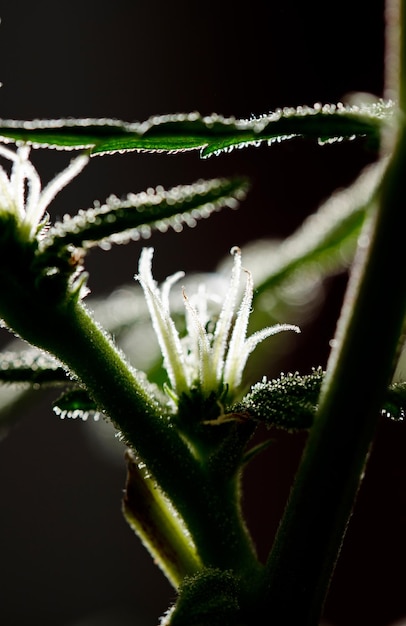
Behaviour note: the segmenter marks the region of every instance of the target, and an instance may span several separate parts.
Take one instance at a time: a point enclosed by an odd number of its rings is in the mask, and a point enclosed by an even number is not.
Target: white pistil
[[[253,297],[253,282],[251,273],[247,270],[245,270],[247,274],[246,285],[243,297],[234,325],[228,348],[226,359],[224,366],[224,379],[231,389],[237,388],[241,383],[243,372],[249,356],[256,346],[266,338],[282,331],[289,330],[299,333],[300,329],[296,325],[286,324],[277,324],[263,329],[255,333],[247,338],[247,332]]]
[[[197,363],[198,369],[198,376],[201,386],[203,392],[209,393],[215,384],[216,379],[212,364],[210,340],[199,315],[198,310],[191,305],[184,291],[183,292],[184,304],[190,320],[187,326],[188,333],[190,338],[190,345],[195,355],[195,364],[192,363],[192,367],[195,371]]]
[[[247,271],[246,286],[239,310],[237,314],[229,343],[225,361],[223,369],[224,373],[224,378],[232,389],[241,382],[241,375],[246,363],[247,358],[244,359],[243,352],[253,297],[253,282],[251,273]]]
[[[20,235],[25,239],[31,240],[36,237],[41,221],[48,206],[59,192],[75,177],[79,174],[88,162],[89,157],[83,154],[72,160],[70,164],[41,190],[41,183],[39,175],[33,165],[29,160],[30,147],[25,145],[14,151],[0,144],[0,156],[12,162],[11,173],[9,177],[2,167],[0,167],[0,211],[12,213],[16,216],[19,226]]]
[[[88,155],[80,155],[71,161],[69,165],[61,172],[54,177],[39,194],[35,202],[27,203],[26,210],[26,214],[24,222],[30,225],[30,235],[32,236],[37,226],[41,220],[47,208],[57,194],[75,178],[83,169],[89,161]],[[33,172],[37,173],[32,166]]]
[[[162,293],[157,286],[152,276],[152,264],[153,248],[143,248],[139,263],[139,274],[135,276],[142,286],[151,317],[153,326],[160,346],[164,361],[164,366],[167,372],[173,391],[179,395],[182,391],[186,391],[190,386],[187,374],[184,356],[179,336],[173,320],[170,316],[169,305],[169,290],[174,281],[172,276],[166,279],[165,289],[163,289],[164,297],[164,302],[162,297]],[[178,273],[177,278],[183,274]]]
[[[220,380],[223,375],[224,361],[230,330],[234,319],[236,303],[239,291],[241,272],[241,250],[235,245],[230,252],[233,255],[234,259],[230,282],[215,330],[213,342],[213,365],[215,366],[217,379]]]
[[[216,300],[215,295],[207,293],[206,289],[200,288],[193,298],[189,299],[183,288],[183,299],[186,315],[186,337],[181,339],[170,315],[169,302],[169,293],[172,286],[184,274],[179,272],[166,279],[160,289],[152,277],[152,266],[153,248],[143,248],[139,263],[139,272],[136,278],[142,286],[153,324],[164,359],[164,366],[167,372],[174,397],[187,392],[196,384],[205,395],[221,393],[224,385],[228,387],[229,399],[235,396],[241,384],[244,369],[249,356],[258,344],[266,338],[281,331],[290,330],[301,332],[297,326],[289,324],[277,324],[259,331],[247,338],[247,332],[253,297],[253,282],[251,273],[246,270],[247,279],[243,296],[236,314],[241,276],[241,250],[235,247],[231,250],[234,260],[230,283],[213,334],[209,329],[208,302]]]

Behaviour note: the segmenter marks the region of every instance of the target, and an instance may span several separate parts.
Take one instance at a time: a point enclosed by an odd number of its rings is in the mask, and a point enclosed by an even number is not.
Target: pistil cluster
[[[191,389],[198,387],[201,393],[207,397],[211,394],[222,395],[226,388],[228,400],[233,400],[238,394],[247,360],[258,344],[268,337],[282,331],[290,330],[300,332],[296,325],[288,324],[277,324],[258,331],[247,337],[247,332],[253,297],[253,282],[251,273],[242,268],[241,251],[238,247],[232,247],[233,263],[230,280],[217,321],[211,317],[212,304],[216,299],[216,294],[210,294],[204,286],[200,285],[196,293],[188,295],[183,288],[182,295],[185,309],[186,335],[181,337],[171,316],[169,295],[172,287],[185,275],[182,271],[169,276],[159,287],[153,277],[152,270],[153,248],[144,248],[141,254],[138,273],[135,277],[143,288],[155,332],[163,357],[163,364],[168,376],[169,384],[168,393],[175,403],[182,393],[188,394]],[[245,286],[240,298],[242,276],[245,272]]]

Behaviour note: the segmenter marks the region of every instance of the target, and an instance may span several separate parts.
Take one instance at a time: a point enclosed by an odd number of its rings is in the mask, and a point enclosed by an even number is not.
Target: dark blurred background
[[[196,3],[183,1],[73,0],[69,3],[4,1],[0,5],[0,117],[20,119],[71,117],[108,117],[140,122],[154,114],[196,111],[244,118],[268,112],[276,107],[337,101],[354,91],[383,95],[384,1],[335,5],[317,0],[305,2]],[[39,623],[43,626],[154,626],[174,597],[173,591],[124,521],[119,510],[126,470],[120,454],[106,457],[93,436],[94,426],[77,421],[60,421],[51,410],[48,398],[40,398],[0,444],[0,623],[9,626]],[[351,182],[364,165],[376,158],[362,142],[321,147],[308,142],[293,141],[272,147],[250,148],[202,161],[196,151],[182,155],[130,154],[93,159],[88,168],[54,202],[52,212],[57,216],[90,206],[95,198],[103,201],[111,192],[120,195],[160,184],[166,187],[219,175],[246,174],[252,178],[253,189],[237,213],[225,210],[182,234],[155,234],[148,243],[156,246],[154,268],[158,280],[177,269],[211,271],[232,247],[260,237],[287,237],[332,191]],[[382,421],[325,609],[325,622],[335,626],[387,626],[406,614],[404,584],[406,509],[404,452],[406,440],[405,425]],[[271,451],[251,464],[245,480],[245,507],[261,556],[269,550],[303,444],[303,436],[279,436]],[[342,274],[326,282],[324,302],[317,318],[307,323],[291,352],[271,367],[269,374],[289,369],[307,373],[313,365],[325,366],[347,278]],[[103,296],[119,285],[132,282],[142,243],[135,243],[106,252],[93,251],[88,260],[92,295]],[[39,151],[34,160],[46,180],[63,168],[70,156],[56,151]],[[373,368],[373,340],[371,336],[371,364]]]

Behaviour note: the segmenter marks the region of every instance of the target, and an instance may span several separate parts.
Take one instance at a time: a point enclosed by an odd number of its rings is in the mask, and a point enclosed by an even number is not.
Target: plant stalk
[[[199,558],[204,566],[217,567],[239,571],[257,569],[258,564],[251,540],[240,514],[237,493],[230,484],[229,489],[223,480],[215,481],[206,474],[176,429],[170,424],[169,417],[162,414],[162,407],[152,399],[148,390],[112,340],[98,324],[84,305],[73,298],[54,301],[46,289],[39,294],[29,275],[22,273],[16,277],[4,271],[0,283],[8,298],[0,300],[0,313],[10,327],[29,343],[49,352],[59,359],[87,390],[101,411],[109,417],[126,442],[139,456],[146,465],[148,471],[181,516],[196,546]]]
[[[393,374],[398,347],[406,312],[406,290],[401,278],[406,270],[404,250],[404,233],[402,225],[406,196],[404,166],[406,162],[405,95],[403,76],[406,68],[403,38],[405,13],[403,0],[401,6],[390,3],[391,20],[390,29],[398,22],[402,27],[397,43],[400,62],[396,71],[387,73],[391,81],[398,81],[400,111],[396,126],[388,130],[385,146],[393,149],[388,168],[376,196],[375,205],[361,235],[343,306],[320,400],[318,415],[309,435],[297,476],[267,564],[264,584],[265,606],[270,623],[285,626],[298,623],[302,626],[315,626],[319,623],[330,582],[352,512],[379,421],[384,394]],[[395,41],[392,37],[387,58],[393,60]]]

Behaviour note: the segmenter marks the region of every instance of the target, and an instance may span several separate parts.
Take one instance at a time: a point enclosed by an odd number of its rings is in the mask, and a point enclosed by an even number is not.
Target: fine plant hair
[[[4,436],[15,426],[25,407],[44,390],[55,389],[54,412],[61,417],[108,421],[125,447],[123,462],[128,469],[121,506],[124,518],[175,591],[167,611],[156,619],[163,626],[250,626],[254,624],[318,626],[380,420],[405,420],[406,382],[401,378],[406,296],[404,286],[378,278],[401,274],[405,261],[402,220],[406,195],[404,165],[406,158],[406,0],[386,0],[385,90],[381,98],[361,97],[357,103],[320,103],[281,108],[249,119],[194,113],[158,114],[140,123],[111,119],[73,119],[0,120],[0,318],[11,339],[0,356],[0,432]],[[335,141],[366,145],[376,156],[349,187],[336,191],[285,240],[258,242],[224,251],[224,264],[210,276],[185,276],[181,270],[159,282],[154,277],[154,262],[160,251],[147,244],[151,232],[178,232],[219,211],[242,206],[254,183],[243,175],[214,178],[110,198],[53,221],[46,211],[56,195],[86,168],[91,160],[125,152],[176,154],[195,150],[203,160],[227,154],[236,149],[251,150],[293,140],[315,142],[326,152]],[[260,559],[243,511],[243,475],[252,460],[270,451],[274,430],[305,434],[304,450],[274,542],[265,560]],[[285,293],[300,295],[340,272],[350,274],[326,368],[315,362],[309,372],[291,371],[252,380],[248,371],[262,371],[273,358],[272,346],[295,341],[301,330],[300,313],[293,321]],[[113,246],[130,245],[135,241],[143,242],[137,266],[132,269],[131,295],[117,289],[105,303],[89,294],[88,257],[96,247],[107,255]],[[31,158],[36,151],[66,151],[70,163],[44,187]],[[268,434],[258,445],[255,436],[260,429]],[[370,366],[371,336],[374,342],[374,367]]]

